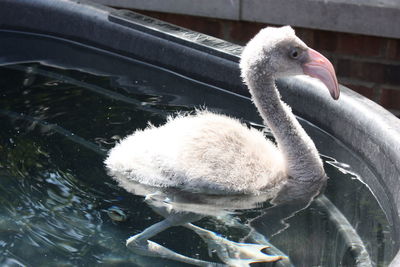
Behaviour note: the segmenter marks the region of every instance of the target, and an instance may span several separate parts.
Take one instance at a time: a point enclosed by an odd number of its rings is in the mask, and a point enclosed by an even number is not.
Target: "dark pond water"
[[[106,151],[112,147],[118,139],[146,126],[150,122],[156,126],[164,123],[168,115],[201,107],[240,118],[252,127],[260,127],[261,120],[249,99],[191,80],[172,72],[80,45],[59,40],[13,32],[0,32],[0,256],[0,266],[126,266],[176,266],[182,263],[135,255],[125,247],[125,239],[164,219],[143,201],[143,197],[127,193],[108,176],[103,164]],[[369,253],[374,265],[386,266],[392,257],[396,246],[391,218],[381,207],[361,177],[355,173],[353,164],[364,164],[335,139],[307,121],[301,121],[320,149],[330,181],[324,194],[344,215],[357,232]],[[272,219],[270,227],[268,218],[258,231],[289,257],[295,266],[354,266],[354,258],[337,226],[323,207],[315,202],[286,220],[284,229]],[[201,239],[189,230],[182,227],[174,227],[154,237],[153,241],[188,256],[204,260],[218,261],[217,257],[208,255],[207,247]],[[209,215],[194,223],[235,241],[240,241],[248,232]],[[265,205],[261,204],[254,209],[238,211],[231,216],[243,224],[262,214]],[[113,221],[108,215],[108,208],[116,206],[126,214],[126,220],[121,222]]]

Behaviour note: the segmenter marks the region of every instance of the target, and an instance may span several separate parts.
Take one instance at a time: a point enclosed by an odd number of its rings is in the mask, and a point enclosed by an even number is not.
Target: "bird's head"
[[[339,99],[340,92],[335,72],[333,67],[329,60],[316,51],[310,48],[296,36],[294,30],[289,26],[285,26],[280,28],[270,27],[262,29],[245,47],[242,54],[240,65],[242,76],[246,84],[250,84],[254,81],[264,76],[274,79],[287,76],[300,75],[304,74],[319,79],[328,89],[333,99]]]

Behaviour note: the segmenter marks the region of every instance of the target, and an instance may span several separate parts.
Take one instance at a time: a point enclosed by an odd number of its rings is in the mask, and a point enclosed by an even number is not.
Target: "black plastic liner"
[[[248,93],[240,78],[238,63],[242,47],[226,42],[125,10],[116,10],[84,1],[68,0],[57,1],[51,0],[0,0],[0,29],[6,29],[45,34],[75,41],[144,61],[179,73],[197,80],[247,96]],[[400,120],[378,105],[346,88],[341,86],[342,95],[339,101],[331,101],[328,95],[313,89],[314,85],[306,80],[292,78],[279,81],[280,91],[284,100],[293,108],[294,113],[315,124],[341,141],[369,165],[369,170],[357,169],[361,175],[367,171],[373,171],[379,180],[366,181],[393,222],[396,235],[394,239],[399,245],[400,181]],[[390,266],[400,266],[400,253],[398,253]],[[6,51],[7,46],[0,43],[0,48]]]

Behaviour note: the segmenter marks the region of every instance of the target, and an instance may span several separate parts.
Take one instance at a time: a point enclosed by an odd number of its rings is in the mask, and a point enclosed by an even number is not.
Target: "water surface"
[[[137,256],[126,249],[124,240],[163,219],[143,201],[143,197],[130,194],[118,186],[106,173],[103,163],[106,151],[119,139],[149,124],[162,125],[168,116],[180,112],[192,112],[197,108],[206,107],[211,110],[240,118],[250,126],[260,128],[261,120],[250,100],[146,64],[60,40],[9,32],[0,32],[0,43],[9,50],[0,57],[0,152],[0,264],[7,266],[84,266],[103,265],[122,266],[134,263],[139,266],[175,266],[179,263],[159,259]],[[322,154],[326,170],[330,178],[325,194],[338,208],[357,231],[368,250],[371,258],[376,266],[386,266],[394,254],[395,246],[390,214],[383,211],[371,192],[354,169],[356,165],[364,164],[335,139],[308,122],[301,122],[315,141]],[[285,228],[271,216],[259,230],[275,246],[288,255],[296,266],[354,266],[353,258],[336,227],[322,208],[314,203],[285,221]],[[174,227],[151,239],[156,242],[188,256],[205,260],[219,261],[215,256],[210,257],[205,245],[199,237],[183,227]],[[209,215],[194,224],[215,231],[234,241],[240,241],[248,232],[228,225],[223,221]],[[256,209],[239,211],[233,215],[243,225],[261,214],[268,203],[261,203]],[[126,213],[128,219],[121,222],[113,221],[106,212],[114,205]],[[273,139],[267,130],[266,136]]]

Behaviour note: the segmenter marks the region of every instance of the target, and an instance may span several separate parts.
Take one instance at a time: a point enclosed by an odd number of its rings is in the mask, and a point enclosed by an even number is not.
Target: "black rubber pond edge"
[[[183,29],[128,11],[112,9],[86,1],[19,0],[0,0],[0,27],[4,29],[21,30],[51,35],[72,40],[138,59],[157,66],[164,67],[195,79],[223,88],[229,88],[236,93],[247,94],[247,90],[241,82],[239,70],[237,64],[242,47],[232,45],[221,40]],[[211,49],[216,46],[219,49]]]
[[[238,65],[239,56],[241,51],[240,47],[220,40],[174,26],[163,22],[127,11],[112,9],[85,1],[69,0],[58,1],[50,0],[0,0],[0,29],[18,30],[39,33],[68,39],[131,57],[172,70],[189,77],[248,97],[248,92],[241,82]],[[366,162],[379,180],[366,180],[387,214],[392,219],[396,242],[395,247],[399,249],[400,177],[400,123],[398,119],[380,106],[344,87],[341,87],[342,92],[340,101],[333,102],[322,90],[314,90],[319,86],[308,80],[293,78],[278,82],[283,99],[293,108],[295,113],[331,134]],[[399,252],[390,266],[400,266],[400,254]]]
[[[238,60],[242,50],[242,46],[235,45],[222,40],[196,32],[146,16],[126,10],[112,10],[109,15],[109,20],[113,22],[157,36],[161,38],[175,42],[183,45],[188,46],[215,56],[238,62]]]

